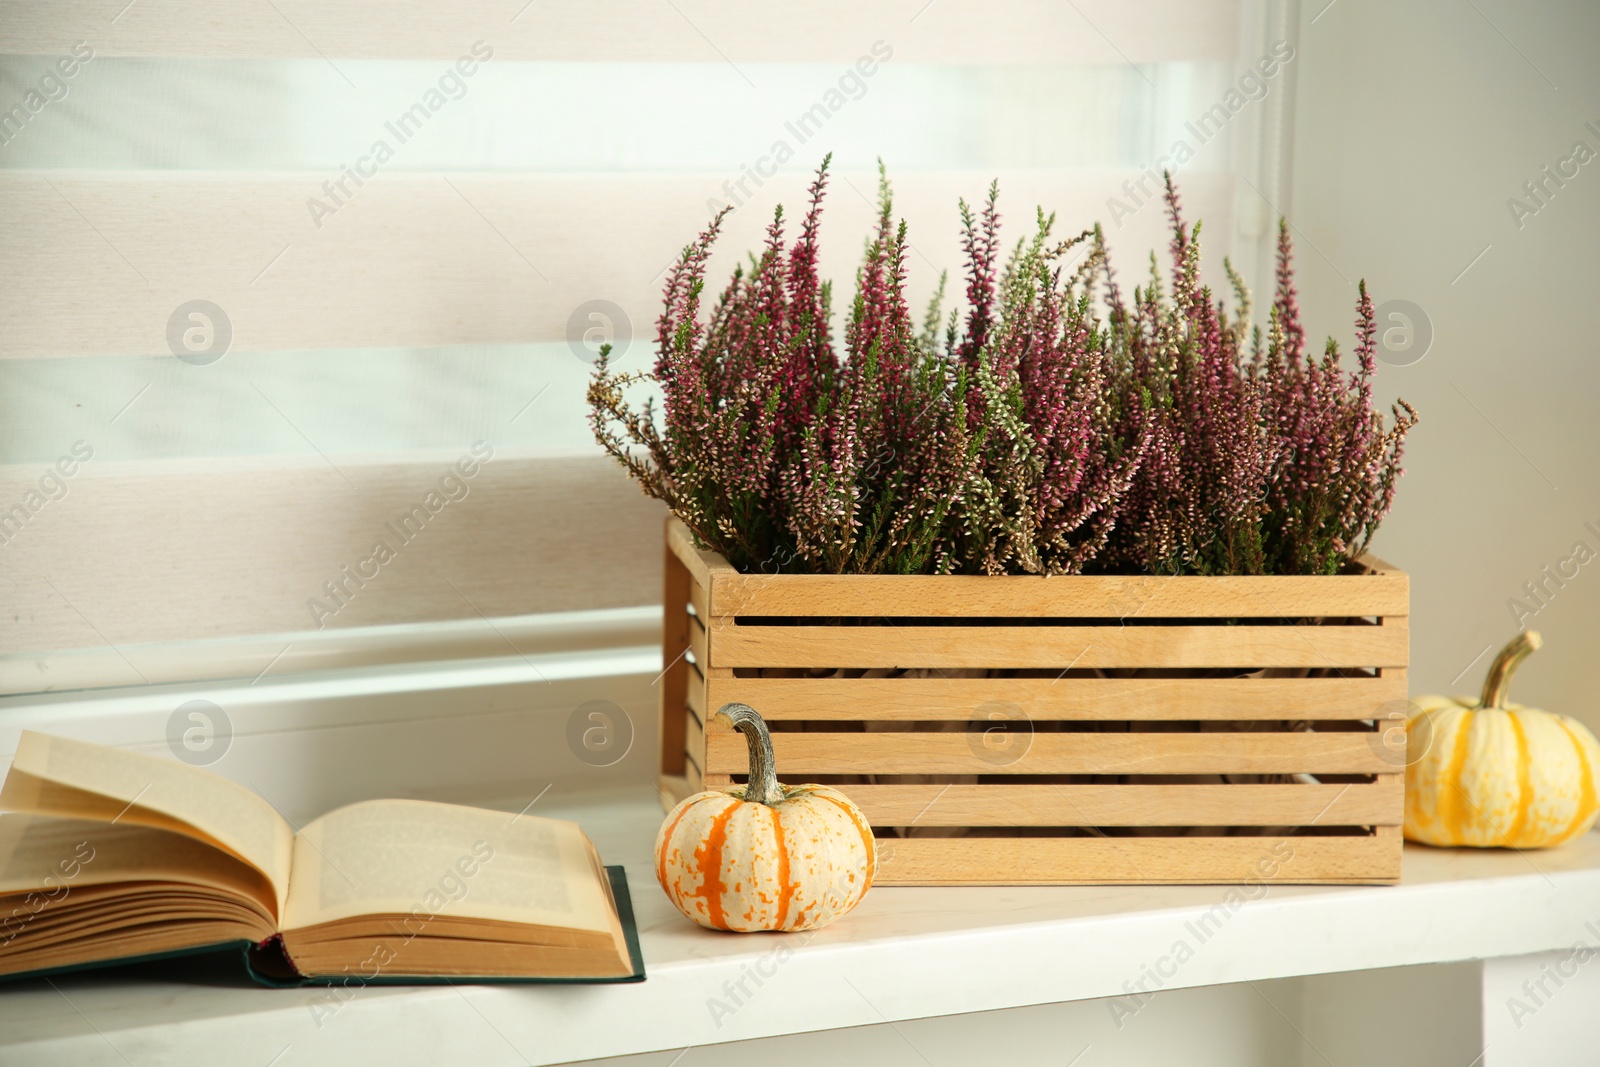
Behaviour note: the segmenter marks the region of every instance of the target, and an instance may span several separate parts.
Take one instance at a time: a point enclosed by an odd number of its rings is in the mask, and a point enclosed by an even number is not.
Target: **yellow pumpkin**
[[[1600,745],[1589,730],[1571,718],[1505,702],[1510,679],[1519,663],[1543,644],[1537,632],[1527,630],[1505,647],[1491,666],[1481,698],[1474,705],[1468,698],[1422,697],[1414,701],[1407,722],[1408,748],[1404,834],[1408,840],[1443,846],[1538,848],[1562,844],[1590,830],[1600,810],[1594,774],[1600,769]]]
[[[746,735],[750,756],[749,784],[693,794],[669,813],[658,832],[655,849],[658,880],[671,901],[687,917],[708,928],[742,932],[803,930],[823,926],[851,910],[871,886],[876,860],[874,837],[864,816],[842,793],[822,785],[783,786],[778,783],[769,733],[760,715],[745,704],[727,704],[714,716]]]

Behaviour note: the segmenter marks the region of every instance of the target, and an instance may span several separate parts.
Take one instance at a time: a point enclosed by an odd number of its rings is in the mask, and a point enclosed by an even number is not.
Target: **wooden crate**
[[[1361,573],[1327,577],[1054,577],[746,575],[694,544],[685,526],[669,519],[666,538],[664,673],[661,682],[661,783],[664,802],[742,780],[747,761],[745,739],[707,718],[726,701],[747,702],[769,721],[781,781],[833,781],[863,809],[879,838],[878,884],[1391,883],[1400,869],[1409,592],[1407,575],[1368,557]],[[923,668],[919,677],[774,677],[785,669]],[[1285,785],[1183,781],[1223,775],[1302,775]],[[1013,676],[971,677],[974,668]]]

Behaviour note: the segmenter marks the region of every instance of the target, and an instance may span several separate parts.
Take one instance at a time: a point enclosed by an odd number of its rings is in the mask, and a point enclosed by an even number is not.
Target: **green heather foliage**
[[[1234,314],[1199,281],[1199,224],[1187,227],[1169,177],[1173,269],[1165,285],[1152,253],[1150,281],[1124,300],[1098,227],[1059,240],[1052,216],[1039,210],[1033,230],[1002,260],[995,186],[977,211],[962,202],[965,306],[943,314],[944,283],[919,323],[907,303],[907,226],[894,221],[888,179],[881,180],[878,223],[858,272],[840,347],[831,333],[831,286],[817,276],[817,236],[829,165],[823,161],[797,241],[787,244],[780,207],[764,242],[708,309],[703,308],[707,259],[725,215],[719,214],[669,272],[651,372],[617,373],[604,349],[588,391],[595,436],[650,495],[665,501],[702,542],[744,572],[1052,574],[1332,574],[1361,554],[1393,501],[1403,442],[1417,414],[1400,400],[1389,423],[1372,408],[1374,313],[1363,282],[1357,310],[1357,369],[1345,371],[1331,338],[1320,360],[1306,356],[1286,226],[1280,225],[1277,289],[1265,329],[1251,326],[1249,295],[1229,266]],[[630,404],[626,390],[647,380],[658,386],[663,403]]]

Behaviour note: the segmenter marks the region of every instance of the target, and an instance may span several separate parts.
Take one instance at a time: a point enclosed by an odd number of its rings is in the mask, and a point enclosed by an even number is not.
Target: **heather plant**
[[[977,211],[961,203],[966,312],[942,313],[943,279],[918,328],[907,300],[907,228],[893,219],[891,189],[881,177],[878,218],[858,273],[839,352],[831,332],[830,287],[817,274],[818,235],[828,160],[814,180],[799,237],[789,246],[780,207],[760,251],[736,271],[713,307],[702,309],[707,262],[724,217],[718,215],[668,273],[654,368],[648,373],[615,373],[604,349],[588,392],[595,435],[650,494],[665,501],[701,542],[742,570],[842,573],[1333,573],[1363,550],[1392,502],[1403,440],[1417,417],[1401,400],[1388,427],[1371,406],[1374,316],[1363,284],[1358,305],[1357,370],[1345,371],[1331,339],[1320,361],[1306,358],[1286,228],[1280,228],[1277,288],[1265,332],[1250,325],[1249,295],[1229,268],[1237,303],[1234,315],[1200,282],[1199,225],[1185,225],[1176,191],[1168,182],[1173,264],[1168,295],[1153,255],[1150,280],[1124,302],[1098,228],[1058,241],[1054,217],[1038,211],[1033,234],[1015,243],[1003,266],[996,187]],[[627,392],[648,380],[661,394],[635,408]]]
[[[1371,379],[1375,370],[1373,309],[1363,281],[1359,288],[1357,370],[1346,372],[1331,338],[1320,361],[1307,359],[1292,271],[1292,250],[1286,223],[1280,223],[1275,295],[1265,336],[1250,325],[1250,297],[1238,276],[1227,269],[1239,308],[1233,318],[1199,278],[1200,224],[1184,225],[1178,193],[1168,177],[1166,200],[1173,233],[1171,295],[1166,297],[1153,255],[1149,284],[1135,291],[1131,308],[1124,305],[1102,254],[1102,269],[1125,414],[1151,425],[1152,440],[1123,507],[1124,515],[1096,566],[1114,572],[1169,574],[1332,574],[1361,554],[1392,503],[1405,435],[1418,419],[1413,408],[1401,399],[1388,429],[1371,405]]]
[[[782,506],[795,557],[806,568],[838,573],[916,573],[957,569],[946,530],[948,515],[962,497],[950,491],[971,478],[975,459],[964,412],[965,377],[939,353],[930,329],[917,330],[906,297],[907,226],[894,223],[888,180],[882,178],[877,228],[857,277],[856,295],[845,330],[845,353],[834,393],[820,397],[811,421],[798,434],[800,447],[782,480]],[[937,297],[929,316],[937,317]]]
[[[1277,573],[1333,574],[1345,561],[1363,554],[1394,499],[1405,435],[1418,420],[1416,410],[1403,400],[1397,401],[1389,427],[1371,407],[1371,379],[1375,369],[1375,326],[1373,305],[1364,281],[1360,283],[1357,310],[1357,372],[1342,372],[1337,345],[1330,337],[1320,362],[1306,358],[1291,268],[1292,253],[1286,224],[1280,224],[1277,285],[1270,338],[1264,351],[1257,336],[1252,368],[1266,384],[1264,409],[1268,424],[1283,444],[1285,459],[1282,474],[1268,490],[1264,526],[1276,534],[1267,567]]]
[[[1088,231],[1066,241],[1052,242],[1054,218],[1039,210],[1035,234],[1017,245],[1004,272],[997,275],[998,223],[994,186],[980,215],[961,204],[969,308],[964,335],[952,350],[972,384],[967,415],[979,448],[979,467],[963,488],[955,514],[959,519],[957,556],[965,569],[988,573],[1078,573],[1104,547],[1116,523],[1121,505],[1148,443],[1148,431],[1137,417],[1125,424],[1119,421],[1108,340],[1095,321],[1088,282],[1102,257],[1096,254],[1070,274],[1064,274],[1063,259],[1094,236]]]
[[[1263,420],[1264,390],[1242,355],[1246,319],[1227,320],[1225,308],[1200,281],[1199,225],[1185,227],[1175,189],[1168,185],[1167,199],[1173,232],[1171,294],[1164,294],[1154,255],[1148,285],[1134,291],[1132,307],[1124,307],[1114,286],[1108,286],[1109,313],[1125,416],[1145,422],[1153,441],[1129,491],[1124,520],[1108,545],[1099,564],[1108,570],[1147,573],[1251,574],[1267,572],[1268,533],[1263,527],[1267,495],[1284,459],[1281,440]]]
[[[648,377],[642,373],[613,374],[609,368],[609,346],[603,349],[589,392],[592,425],[601,444],[622,462],[647,493],[665,501],[700,538],[744,570],[793,553],[783,502],[784,481],[804,438],[835,393],[837,373],[829,335],[830,287],[816,276],[816,241],[824,174],[819,174],[798,242],[785,250],[781,207],[773,220],[763,252],[738,270],[703,322],[701,313],[707,259],[727,211],[718,214],[667,273],[663,310],[657,322],[657,357],[649,379],[659,386],[663,418],[658,422],[653,397],[637,411],[626,401],[624,390]]]

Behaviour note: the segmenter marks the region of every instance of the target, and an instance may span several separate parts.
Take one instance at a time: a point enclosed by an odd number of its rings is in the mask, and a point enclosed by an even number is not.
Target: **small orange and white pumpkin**
[[[1404,836],[1409,840],[1440,846],[1539,848],[1560,845],[1590,830],[1600,812],[1595,775],[1600,772],[1600,744],[1586,727],[1571,718],[1506,702],[1509,681],[1517,665],[1543,643],[1537,631],[1523,632],[1500,652],[1490,669],[1481,698],[1474,704],[1469,698],[1419,697],[1409,715]]]
[[[841,792],[822,785],[783,786],[778,783],[770,735],[761,716],[745,704],[726,704],[715,715],[746,735],[750,754],[749,784],[693,794],[669,813],[658,832],[655,849],[658,880],[667,896],[682,913],[703,927],[740,932],[804,930],[821,927],[852,910],[870,888],[876,864],[875,842],[866,818]]]

